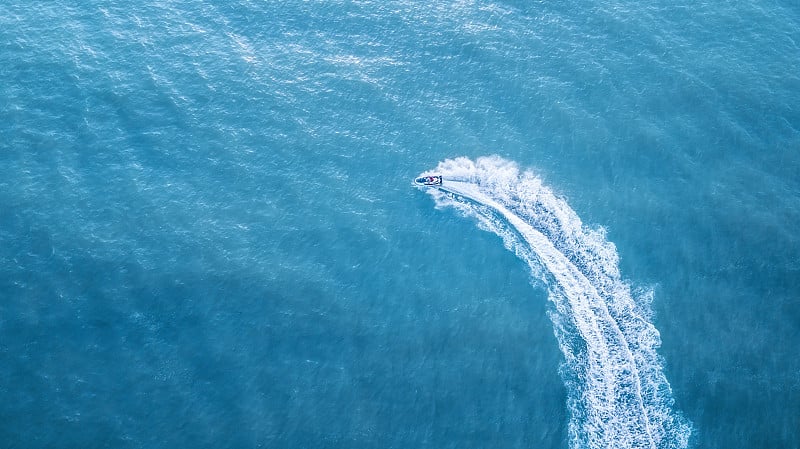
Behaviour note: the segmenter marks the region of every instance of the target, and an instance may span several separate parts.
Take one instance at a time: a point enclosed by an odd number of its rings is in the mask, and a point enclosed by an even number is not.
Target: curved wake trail
[[[674,401],[656,349],[660,344],[660,334],[648,320],[650,291],[634,295],[629,285],[620,277],[616,247],[606,240],[604,231],[585,228],[576,213],[529,172],[520,172],[516,164],[496,156],[476,159],[458,158],[441,162],[436,170],[419,175],[441,174],[444,178],[443,186],[427,189],[439,206],[455,207],[466,215],[476,218],[482,227],[501,236],[507,246],[529,265],[534,276],[546,285],[555,308],[550,314],[565,362],[562,374],[567,385],[570,414],[569,430],[570,446],[574,448],[685,448],[691,433],[690,424],[672,408]]]

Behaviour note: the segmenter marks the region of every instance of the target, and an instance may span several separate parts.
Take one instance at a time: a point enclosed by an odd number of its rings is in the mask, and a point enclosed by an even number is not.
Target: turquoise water
[[[800,8],[792,2],[741,2],[722,4],[468,2],[142,2],[136,5],[102,2],[0,5],[0,447],[475,447],[598,447],[799,448],[800,440],[800,237]],[[433,170],[478,187],[472,198],[421,191],[410,184],[414,176]]]

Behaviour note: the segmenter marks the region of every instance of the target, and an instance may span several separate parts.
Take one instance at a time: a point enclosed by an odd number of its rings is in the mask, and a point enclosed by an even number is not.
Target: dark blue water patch
[[[179,270],[148,270],[134,264],[71,253],[68,262],[50,254],[47,233],[34,231],[19,247],[31,253],[25,267],[29,277],[21,279],[17,272],[5,272],[3,288],[14,300],[4,303],[2,329],[14,338],[4,339],[2,379],[9,406],[3,410],[3,439],[12,446],[44,447],[59,444],[101,447],[113,444],[121,447],[211,445],[238,447],[255,445],[290,446],[299,442],[308,447],[486,446],[511,441],[518,448],[536,441],[547,447],[561,447],[562,437],[558,426],[541,435],[528,433],[530,420],[563,423],[563,392],[556,388],[542,391],[530,380],[531,372],[540,372],[532,363],[556,364],[554,350],[546,361],[528,357],[530,348],[553,347],[551,337],[541,341],[542,331],[529,331],[534,322],[545,328],[542,298],[530,298],[525,271],[501,275],[507,287],[491,288],[476,279],[477,295],[466,298],[428,285],[376,284],[374,292],[388,304],[358,297],[343,272],[335,276],[345,285],[335,298],[328,287],[287,272],[271,283],[253,275]],[[403,306],[387,293],[400,288],[409,301],[405,313],[387,307]],[[46,430],[31,436],[29,423],[46,424]],[[526,319],[508,320],[507,312]],[[548,384],[560,385],[555,377]]]
[[[623,275],[657,286],[654,309],[677,405],[696,423],[701,447],[790,446],[798,440],[795,347],[798,340],[796,237],[798,111],[796,65],[798,9],[783,1],[720,5],[529,4],[515,2],[447,8],[389,2],[330,5],[300,2],[285,4],[186,4],[0,6],[0,73],[4,102],[0,107],[0,263],[3,409],[0,439],[12,446],[253,446],[268,440],[287,446],[445,446],[449,444],[552,447],[563,440],[563,394],[558,377],[521,387],[525,373],[550,373],[559,364],[555,345],[537,332],[497,335],[489,328],[524,327],[529,292],[523,273],[497,241],[475,240],[473,225],[447,218],[400,183],[445,157],[498,152],[542,171],[588,222],[604,224],[620,251]],[[412,264],[423,250],[437,260],[459,254],[463,260],[444,277],[439,263]],[[373,174],[372,188],[342,186],[339,178]],[[432,290],[447,304],[468,304],[460,313],[437,307]],[[502,305],[470,301],[493,293],[506,298]],[[517,399],[503,392],[504,379],[496,371],[507,373]],[[454,345],[476,342],[474,354]],[[529,357],[551,349],[541,363]],[[291,314],[315,324],[296,324]],[[467,25],[488,25],[482,33]]]

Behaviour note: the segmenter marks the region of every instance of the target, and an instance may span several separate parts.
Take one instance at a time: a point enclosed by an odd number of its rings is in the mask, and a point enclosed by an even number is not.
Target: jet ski
[[[416,178],[414,181],[416,185],[425,186],[437,186],[442,185],[443,180],[441,175],[436,175],[432,176],[425,176]]]

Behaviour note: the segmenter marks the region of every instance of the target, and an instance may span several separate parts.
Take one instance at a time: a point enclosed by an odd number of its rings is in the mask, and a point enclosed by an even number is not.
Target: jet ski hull
[[[433,176],[425,176],[416,178],[413,182],[417,185],[424,186],[437,186],[442,185],[443,180],[441,175],[437,175]]]

